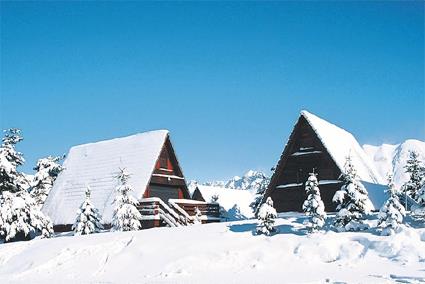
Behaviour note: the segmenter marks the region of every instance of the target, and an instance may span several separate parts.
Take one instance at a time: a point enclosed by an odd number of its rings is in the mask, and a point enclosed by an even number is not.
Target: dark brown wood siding
[[[144,197],[158,197],[162,199],[166,202],[171,198],[179,199],[184,198],[190,199],[190,197],[184,177],[173,148],[170,139],[167,137],[159,157],[158,157],[154,171],[151,177],[150,183],[145,192]]]
[[[281,156],[266,193],[266,197],[271,196],[278,212],[295,211],[302,211],[302,205],[306,197],[304,186],[309,174],[314,171],[318,176],[318,180],[324,182],[329,180],[336,181],[342,173],[312,128],[304,117],[301,115],[298,121]],[[326,211],[335,211],[335,204],[331,201],[335,192],[342,185],[333,183],[326,183],[319,186],[323,202],[324,202]],[[298,186],[290,187],[284,187],[291,184],[298,184]]]
[[[199,189],[197,187],[193,193],[192,198],[194,200],[201,201],[205,201]]]

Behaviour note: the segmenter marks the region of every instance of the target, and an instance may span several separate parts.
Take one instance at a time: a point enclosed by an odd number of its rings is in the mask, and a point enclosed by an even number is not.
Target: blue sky
[[[1,71],[0,120],[2,128],[20,127],[25,137],[19,148],[28,160],[23,170],[30,171],[37,159],[46,155],[66,153],[71,146],[156,129],[168,128],[186,177],[203,180],[224,179],[251,169],[269,170],[278,159],[300,111],[306,109],[352,132],[362,144],[397,143],[409,138],[425,140],[424,63],[424,6],[422,2],[378,2],[235,2],[103,2],[1,2]]]

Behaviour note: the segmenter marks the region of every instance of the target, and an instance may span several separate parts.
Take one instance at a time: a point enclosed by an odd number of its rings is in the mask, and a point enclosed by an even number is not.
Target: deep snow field
[[[404,228],[402,232],[390,237],[383,237],[373,229],[365,232],[353,233],[337,233],[333,231],[308,235],[304,232],[302,223],[303,215],[295,214],[286,214],[275,222],[279,232],[271,237],[254,235],[253,231],[256,225],[256,220],[250,220],[173,228],[160,228],[124,233],[103,233],[86,236],[62,236],[51,239],[44,239],[6,244],[0,244],[0,283],[345,283],[425,283],[425,228]]]

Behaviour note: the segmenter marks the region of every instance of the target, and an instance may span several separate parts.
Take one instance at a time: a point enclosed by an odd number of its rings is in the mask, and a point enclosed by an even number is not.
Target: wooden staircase
[[[214,203],[210,203],[185,199],[169,199],[167,205],[164,201],[157,197],[146,198],[141,199],[138,206],[138,209],[142,215],[142,227],[145,228],[158,227],[162,226],[175,227],[191,225],[195,223],[196,207],[201,212],[201,216],[199,218],[202,223],[219,222],[220,220],[219,205]]]

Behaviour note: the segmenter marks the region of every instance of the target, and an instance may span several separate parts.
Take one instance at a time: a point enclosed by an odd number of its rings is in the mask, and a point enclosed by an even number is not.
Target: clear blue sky
[[[151,2],[43,2],[15,3],[1,1],[1,76],[0,119],[2,128],[20,127],[25,137],[19,148],[28,160],[24,170],[30,171],[37,159],[46,155],[66,153],[72,145],[127,135],[153,129],[169,129],[181,164],[187,177],[203,180],[224,179],[250,169],[269,170],[278,159],[300,111],[306,109],[352,132],[361,143],[397,143],[409,138],[425,139],[424,64],[424,2],[300,2],[250,2],[246,3],[212,2],[195,3]]]

